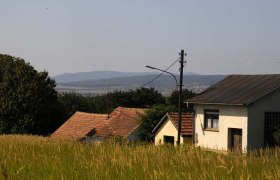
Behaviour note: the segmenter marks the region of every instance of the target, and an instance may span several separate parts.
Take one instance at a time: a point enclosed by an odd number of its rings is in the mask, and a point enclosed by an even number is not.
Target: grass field
[[[0,179],[280,179],[280,149],[270,150],[262,150],[258,152],[252,152],[247,155],[221,154],[211,152],[188,146],[181,146],[178,148],[162,146],[158,147],[151,145],[142,145],[119,143],[112,141],[99,144],[90,144],[74,142],[58,141],[48,138],[29,136],[0,136]]]

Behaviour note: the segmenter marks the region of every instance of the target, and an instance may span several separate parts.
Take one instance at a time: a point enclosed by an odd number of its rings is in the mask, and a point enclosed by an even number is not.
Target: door
[[[234,152],[241,152],[242,150],[242,129],[239,129],[231,128],[231,150]]]

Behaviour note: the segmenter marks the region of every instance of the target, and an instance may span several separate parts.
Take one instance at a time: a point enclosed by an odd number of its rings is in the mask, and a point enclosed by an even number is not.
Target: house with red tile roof
[[[153,132],[155,135],[155,143],[156,145],[163,144],[169,144],[176,145],[176,142],[178,138],[178,120],[179,118],[178,113],[170,112],[163,117],[153,130]],[[191,144],[192,142],[192,138],[193,130],[192,126],[193,118],[193,113],[182,113],[181,126],[181,131],[180,142],[182,143],[186,143]]]
[[[81,112],[77,112],[71,117],[60,127],[51,135],[51,137],[60,139],[79,140],[86,140],[91,141],[100,140],[110,136],[127,138],[128,139],[134,141],[139,139],[137,134],[137,130],[140,124],[140,116],[145,113],[145,109],[136,108],[132,108],[118,107],[109,115],[105,114],[98,114]]]

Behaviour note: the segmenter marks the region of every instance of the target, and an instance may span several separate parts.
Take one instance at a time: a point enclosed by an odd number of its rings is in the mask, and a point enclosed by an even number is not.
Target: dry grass
[[[99,144],[90,144],[74,142],[60,141],[55,141],[49,138],[30,136],[17,136],[0,136],[0,179],[102,179],[280,179],[280,149],[271,150],[267,149],[250,153],[246,156],[230,154],[220,154],[203,150],[197,148],[186,146],[182,146],[178,148],[164,146],[158,147],[151,145],[146,145],[119,143],[112,141]]]

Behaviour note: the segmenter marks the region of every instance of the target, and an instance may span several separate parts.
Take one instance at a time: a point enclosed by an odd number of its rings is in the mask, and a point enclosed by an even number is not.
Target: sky
[[[187,54],[186,59],[187,63],[184,69],[185,72],[194,72],[200,74],[268,74],[280,72],[280,0],[213,0],[209,1],[203,0],[23,0],[0,0],[0,53],[23,58],[39,71],[47,70],[51,76],[66,73],[106,70],[129,72],[146,72],[153,71],[145,68],[146,64],[162,69],[168,68],[179,57],[179,53],[183,48]],[[179,63],[177,63],[168,70],[174,73],[178,73]]]

